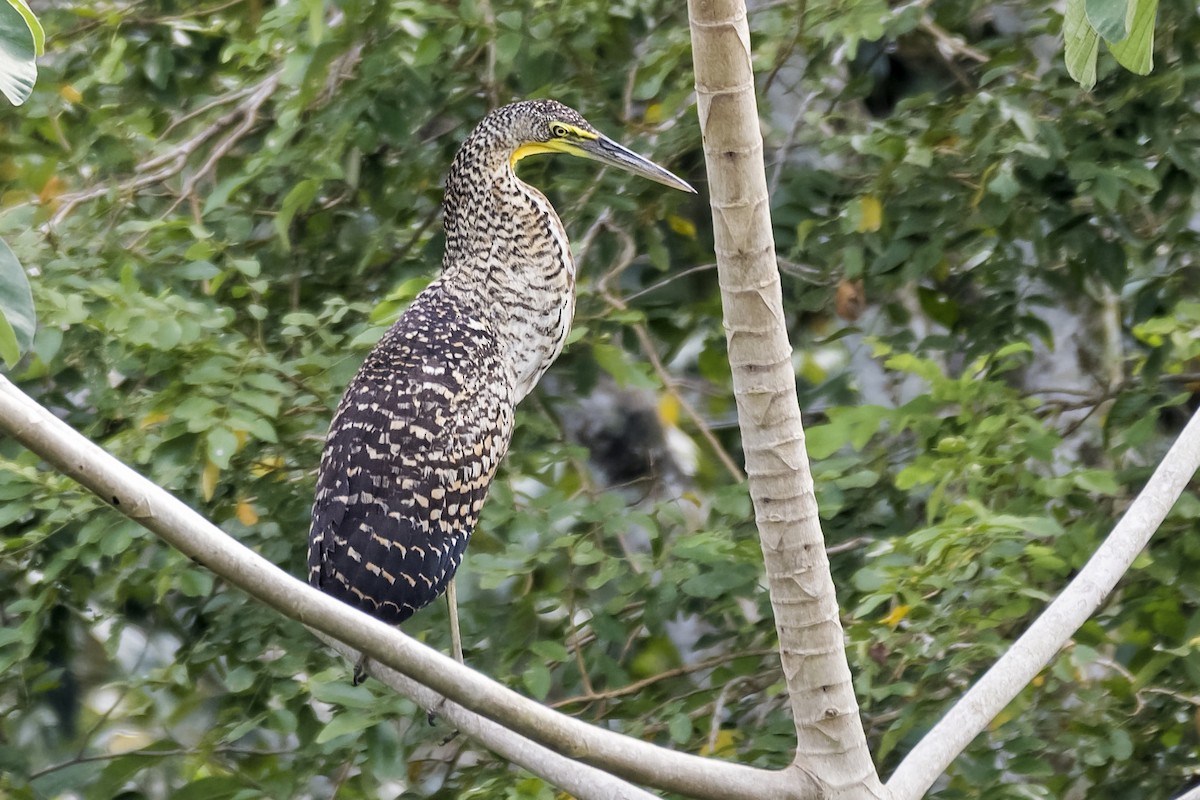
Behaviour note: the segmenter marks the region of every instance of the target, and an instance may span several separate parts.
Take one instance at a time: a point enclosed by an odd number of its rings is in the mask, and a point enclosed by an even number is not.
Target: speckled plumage
[[[308,555],[308,581],[328,593],[389,623],[400,623],[441,594],[459,566],[498,464],[509,447],[516,404],[527,395],[562,349],[574,312],[575,269],[564,228],[544,195],[517,179],[512,164],[520,146],[549,139],[551,121],[568,123],[589,132],[594,129],[574,111],[554,101],[529,101],[500,108],[485,117],[461,148],[448,175],[444,205],[446,244],[442,276],[429,285],[373,349],[346,391],[332,421],[319,471]]]

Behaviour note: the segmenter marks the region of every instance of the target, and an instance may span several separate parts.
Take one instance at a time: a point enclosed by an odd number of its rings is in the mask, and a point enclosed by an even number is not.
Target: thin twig
[[[755,650],[726,653],[688,665],[673,668],[618,688],[597,692],[592,692],[563,699],[552,704],[553,709],[571,705],[586,704],[612,699],[638,693],[647,687],[659,682],[712,668],[743,657],[760,657],[776,654],[775,649],[764,648]]]
[[[745,475],[717,439],[711,428],[695,408],[675,387],[674,380],[660,359],[653,341],[643,323],[633,323],[631,327],[646,357],[668,393],[679,403],[680,408],[693,423],[722,465],[734,480],[739,483],[745,480]],[[621,304],[614,306],[621,310],[625,310],[625,305],[615,298],[611,298]]]
[[[746,676],[741,676],[726,683],[721,689],[713,705],[709,734],[706,744],[709,755],[715,753],[719,734],[721,729],[721,719],[727,699],[733,688],[746,680]]]
[[[490,0],[481,0],[479,7],[487,30],[487,40],[485,44],[485,54],[484,91],[491,109],[500,106],[499,88],[496,77],[497,51],[497,24],[495,14]]]
[[[676,382],[661,360],[651,336],[643,323],[633,323],[629,326],[633,331],[645,356],[668,394],[677,402],[684,413],[693,423],[717,458],[735,481],[740,482],[745,480],[744,474],[717,439],[711,428],[677,387]],[[636,253],[636,248],[631,235],[613,222],[606,209],[589,229],[583,238],[580,259],[585,257],[600,229],[606,229],[621,241],[621,255],[610,270],[597,281],[596,289],[611,307],[620,311],[628,311],[627,303],[609,290],[608,283],[630,266]]]
[[[171,207],[172,210],[193,191],[196,183],[215,167],[216,163],[249,129],[257,119],[258,111],[278,86],[282,77],[282,70],[277,70],[248,90],[233,93],[219,104],[237,99],[243,101],[182,142],[139,164],[132,178],[116,186],[102,185],[59,197],[60,205],[51,218],[51,226],[59,225],[78,205],[115,192],[119,194],[130,194],[165,181],[178,174],[185,168],[188,158],[199,150],[206,141],[217,135],[240,116],[244,119],[235,130],[234,135],[228,136],[216,147],[201,169],[187,181],[179,197]],[[207,108],[214,108],[218,103],[209,103]]]
[[[253,129],[258,120],[259,111],[278,86],[283,73],[279,70],[262,83],[258,89],[247,98],[247,102],[239,108],[243,117],[241,122],[232,130],[212,150],[203,165],[186,179],[176,199],[161,216],[167,216],[185,199],[191,197],[197,185],[215,171],[218,162]]]
[[[183,115],[171,121],[158,137],[160,141],[167,137],[177,128],[217,107],[239,100],[255,91],[257,85],[249,85],[219,96]],[[143,167],[150,162],[144,162]]]
[[[874,543],[878,540],[869,536],[860,536],[835,545],[827,546],[826,551],[827,555],[834,555],[851,551]]]
[[[675,281],[703,271],[710,271],[716,269],[716,263],[709,263],[692,267],[677,273],[673,273],[662,279],[629,295],[624,298],[627,303],[631,302],[645,295],[661,289]]]
[[[575,624],[575,612],[574,596],[572,592],[569,608],[573,629],[571,639],[571,644],[581,681],[587,694],[591,695],[595,693],[582,653],[583,645],[578,634],[579,626]]]
[[[193,10],[183,14],[158,17],[134,17],[128,21],[144,24],[159,24],[190,21],[200,17],[210,16],[245,2],[247,0],[227,0],[212,6]]]
[[[29,781],[79,764],[108,761],[129,756],[152,758],[163,758],[181,756],[192,757],[202,752],[194,749],[179,748],[158,750],[144,749],[77,756],[66,761],[46,767],[31,773],[26,777]],[[256,756],[268,756],[294,754],[294,749],[278,750],[261,750],[245,748],[219,748],[215,750],[204,750],[204,755],[221,755],[226,754]]]

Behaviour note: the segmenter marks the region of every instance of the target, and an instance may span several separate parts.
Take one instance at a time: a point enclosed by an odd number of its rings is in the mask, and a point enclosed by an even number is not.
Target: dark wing
[[[319,471],[308,555],[309,582],[337,598],[388,623],[400,623],[441,594],[459,566],[497,466],[508,447],[514,421],[511,380],[501,364],[492,332],[475,314],[467,314],[434,283],[420,296],[371,352],[344,395],[332,422]]]

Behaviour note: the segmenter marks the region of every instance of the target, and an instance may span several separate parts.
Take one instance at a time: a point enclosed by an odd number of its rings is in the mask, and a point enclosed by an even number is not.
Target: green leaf
[[[189,597],[205,597],[211,594],[213,583],[212,573],[200,568],[182,570],[179,576],[179,588],[182,594]]]
[[[102,762],[85,762],[66,765],[62,768],[45,773],[30,781],[30,785],[40,797],[57,797],[66,792],[71,791],[90,784],[103,768]]]
[[[807,451],[811,459],[818,460],[827,458],[835,453],[848,442],[848,426],[844,420],[838,420],[827,424],[810,427],[805,433]]]
[[[987,191],[997,196],[1006,203],[1010,202],[1020,194],[1021,187],[1013,172],[1013,164],[1009,161],[1004,161],[1000,165],[995,174],[986,184]]]
[[[685,713],[681,713],[674,714],[669,723],[669,731],[672,741],[678,744],[685,744],[691,737],[693,730],[693,723],[689,716]]]
[[[566,662],[570,657],[569,653],[564,645],[556,641],[541,640],[533,642],[530,646],[530,650],[547,661],[552,662]]]
[[[1096,81],[1096,62],[1099,44],[1099,36],[1088,22],[1086,15],[1085,0],[1068,0],[1063,22],[1065,62],[1069,75],[1085,89],[1094,88]]]
[[[1133,755],[1133,744],[1130,735],[1122,729],[1115,729],[1110,736],[1111,749],[1111,753],[1114,759],[1118,761],[1126,761]]]
[[[533,697],[539,701],[544,700],[548,693],[551,685],[551,673],[545,664],[541,662],[533,662],[525,671],[522,676],[522,682]]]
[[[246,665],[240,665],[228,671],[224,681],[226,688],[230,691],[236,693],[244,692],[255,684],[256,674],[254,670]]]
[[[601,342],[597,342],[592,345],[593,357],[598,365],[614,379],[619,386],[641,388],[655,389],[659,388],[657,381],[646,374],[641,364],[633,362],[625,351],[611,344]]]
[[[949,296],[935,289],[922,286],[917,289],[920,306],[925,313],[936,322],[948,329],[953,328],[960,315],[959,305]]]
[[[1130,0],[1085,0],[1086,17],[1088,22],[1095,31],[1108,42],[1118,42],[1126,38],[1128,34],[1128,19],[1131,14],[1132,6]]]
[[[349,711],[343,711],[336,714],[332,720],[323,728],[316,738],[316,743],[323,744],[341,736],[359,732],[373,726],[377,721],[373,715]]]
[[[714,599],[727,595],[735,594],[732,590],[737,589],[749,583],[754,579],[754,575],[742,568],[731,568],[712,571],[692,576],[679,585],[682,592],[690,596],[706,599]]]
[[[283,200],[280,210],[272,222],[281,243],[285,249],[290,249],[288,230],[295,215],[301,210],[308,207],[316,197],[321,182],[315,179],[306,179],[297,183],[288,193]]]
[[[354,686],[343,678],[326,682],[314,682],[310,688],[311,695],[319,701],[336,704],[345,708],[367,709],[376,705],[378,701],[373,692],[365,685]]]
[[[0,355],[10,367],[32,346],[36,325],[36,318],[31,289],[25,272],[11,250],[4,242],[0,240]]]
[[[43,51],[45,33],[24,0],[8,0],[7,4],[0,4],[0,90],[13,105],[21,105],[30,95],[37,77],[35,57]]]
[[[175,65],[173,54],[169,48],[160,44],[152,44],[147,50],[143,65],[143,72],[152,85],[161,90],[166,89]]]
[[[227,428],[221,427],[216,427],[209,430],[206,435],[207,452],[209,459],[221,469],[228,469],[231,458],[237,448],[237,439],[235,434]]]
[[[105,765],[98,779],[88,787],[94,796],[107,797],[115,797],[120,794],[120,790],[139,770],[143,769],[156,758],[152,755],[146,755],[140,752],[116,757]]]
[[[233,797],[242,787],[242,781],[236,777],[222,776],[208,776],[193,780],[170,795],[171,800],[220,800]]]
[[[29,6],[26,0],[8,0],[9,5],[19,13],[24,20],[33,39],[35,55],[40,56],[44,54],[45,33],[43,27]]]
[[[15,366],[21,355],[20,349],[17,343],[16,335],[13,329],[4,316],[0,315],[0,357],[11,367]]]
[[[1111,472],[1100,470],[1086,470],[1075,474],[1072,479],[1076,486],[1090,493],[1108,496],[1116,496],[1120,491],[1120,486]]]
[[[1133,13],[1128,36],[1122,41],[1109,43],[1109,50],[1117,61],[1128,70],[1136,74],[1143,75],[1149,74],[1153,67],[1153,48],[1154,28],[1158,4],[1158,0],[1131,0]]]
[[[245,719],[221,737],[222,742],[232,743],[236,742],[258,728],[263,727],[264,723],[265,714],[259,714]]]

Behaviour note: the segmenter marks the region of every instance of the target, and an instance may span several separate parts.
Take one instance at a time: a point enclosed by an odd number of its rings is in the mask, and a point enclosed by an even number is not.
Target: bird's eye
[[[565,125],[556,122],[550,124],[550,130],[553,136],[557,138],[566,138],[570,136],[570,129]]]

